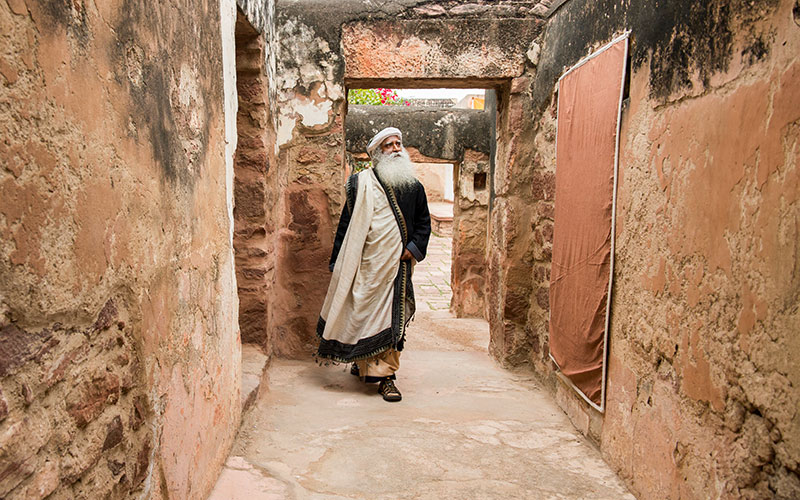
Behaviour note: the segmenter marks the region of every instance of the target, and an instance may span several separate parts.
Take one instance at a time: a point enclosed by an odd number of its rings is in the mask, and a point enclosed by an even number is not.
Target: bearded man
[[[413,264],[425,258],[431,227],[425,190],[414,174],[414,167],[402,143],[402,132],[390,126],[376,134],[367,147],[374,166],[350,177],[346,184],[346,203],[340,218],[329,267],[333,273],[317,326],[320,343],[317,356],[335,361],[354,364],[350,372],[368,383],[379,382],[379,392],[385,401],[400,401],[403,397],[394,382],[405,337],[405,328],[416,310],[411,279]]]

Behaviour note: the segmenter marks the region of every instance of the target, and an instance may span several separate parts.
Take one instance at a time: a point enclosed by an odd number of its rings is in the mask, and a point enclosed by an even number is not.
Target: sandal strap
[[[382,395],[400,395],[400,393],[396,386],[394,385],[393,381],[389,379],[382,382],[381,384],[380,391]]]

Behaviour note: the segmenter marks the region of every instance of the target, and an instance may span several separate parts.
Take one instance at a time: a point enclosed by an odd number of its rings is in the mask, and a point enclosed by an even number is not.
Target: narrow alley
[[[0,500],[443,499],[800,499],[800,90],[800,0],[604,0],[188,0],[174,1],[0,0]],[[378,178],[399,190],[373,189],[373,221],[357,215],[354,233],[380,236],[341,252],[340,216],[373,181],[347,185],[350,174],[386,161],[383,146],[404,150]],[[413,276],[416,305],[396,379],[401,401],[387,378],[404,321],[410,265],[401,264],[393,277],[394,217],[408,255],[424,251],[423,190],[435,236]],[[350,365],[318,365],[312,356],[350,361],[378,352],[388,359],[382,394],[350,374]],[[364,278],[364,289],[391,283],[381,301],[351,301],[361,260],[380,279]],[[328,296],[330,259],[335,247],[348,262],[341,289]],[[359,317],[380,326],[340,328],[339,319]],[[319,329],[329,345],[320,353]]]
[[[414,280],[420,309],[410,327],[397,383],[405,398],[397,404],[385,403],[376,392],[376,385],[363,385],[344,365],[319,367],[311,361],[275,360],[269,370],[269,388],[247,411],[229,459],[209,500],[232,500],[353,498],[366,499],[562,498],[611,499],[633,498],[590,443],[579,434],[547,393],[540,389],[529,371],[506,371],[491,360],[486,350],[489,339],[488,325],[482,320],[453,318],[448,311],[449,293],[450,239],[432,235],[428,258],[416,266]]]

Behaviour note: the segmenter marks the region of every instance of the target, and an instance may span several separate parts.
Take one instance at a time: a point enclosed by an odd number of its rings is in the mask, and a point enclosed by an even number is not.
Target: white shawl
[[[354,345],[360,340],[373,336],[391,327],[392,315],[393,284],[398,272],[399,258],[402,253],[402,239],[397,222],[386,195],[370,168],[358,174],[358,189],[351,219],[335,264],[327,294],[320,315],[325,322],[323,339]]]

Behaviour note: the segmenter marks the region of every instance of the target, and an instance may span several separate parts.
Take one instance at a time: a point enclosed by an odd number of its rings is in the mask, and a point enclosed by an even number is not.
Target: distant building
[[[484,95],[478,94],[469,94],[465,96],[455,104],[455,108],[474,109],[484,109],[485,99]]]
[[[452,107],[457,107],[457,102],[455,98],[413,98],[409,99],[405,99],[410,103],[411,106],[420,107],[449,108]]]

